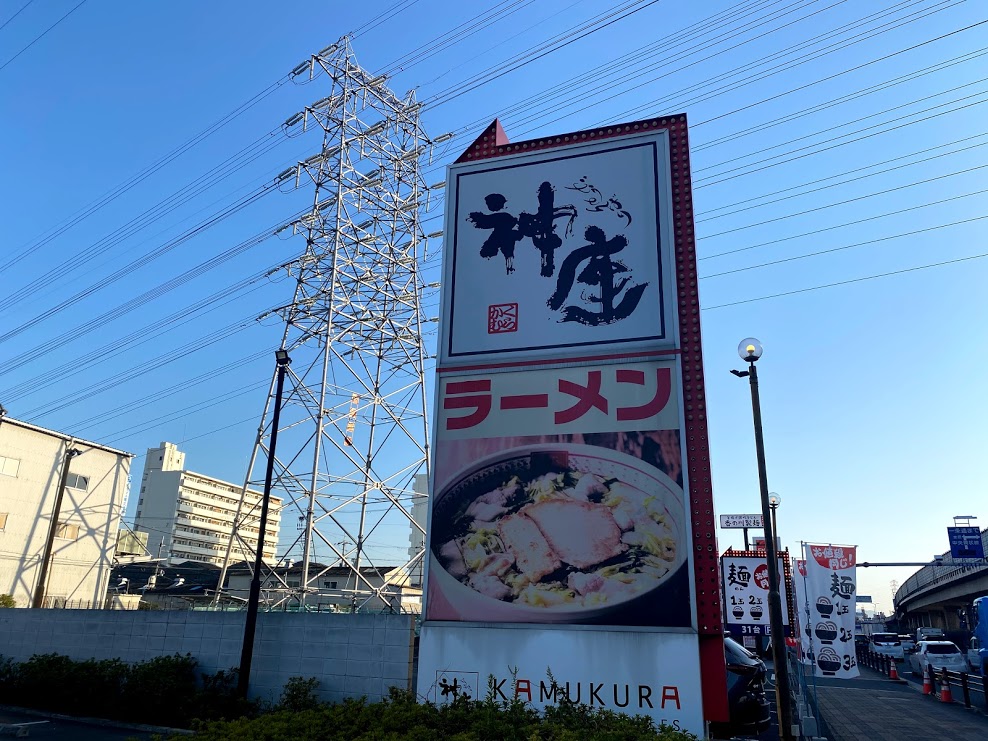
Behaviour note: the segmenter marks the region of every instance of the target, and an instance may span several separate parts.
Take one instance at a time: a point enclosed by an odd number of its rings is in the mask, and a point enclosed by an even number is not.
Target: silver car
[[[923,676],[931,665],[935,671],[945,668],[950,671],[967,672],[968,668],[966,658],[955,644],[949,641],[920,641],[917,645],[916,651],[909,656],[910,667],[913,675]]]

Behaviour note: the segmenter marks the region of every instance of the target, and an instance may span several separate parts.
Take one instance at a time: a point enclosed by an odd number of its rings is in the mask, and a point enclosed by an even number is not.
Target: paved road
[[[49,739],[60,741],[122,741],[133,738],[143,741],[151,739],[152,734],[131,730],[126,730],[62,720],[47,720],[38,716],[8,711],[0,711],[0,728],[9,728],[4,724],[31,724],[26,726],[29,733],[28,738]],[[14,737],[10,730],[0,731],[0,737]]]
[[[988,739],[988,716],[965,708],[957,703],[949,705],[921,695],[917,683],[894,683],[878,672],[862,667],[860,678],[855,680],[816,680],[820,711],[831,733],[831,741],[930,741],[934,739]]]

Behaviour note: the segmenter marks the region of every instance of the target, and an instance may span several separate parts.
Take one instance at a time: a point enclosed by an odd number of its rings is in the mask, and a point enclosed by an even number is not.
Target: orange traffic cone
[[[928,668],[923,674],[923,682],[922,693],[925,697],[933,694],[933,684],[931,678],[931,669]]]
[[[893,659],[890,663],[889,675],[889,679],[895,681],[899,681],[899,676],[897,670],[896,662]]]
[[[949,681],[945,673],[944,673],[941,684],[940,701],[944,703],[952,703],[953,701]]]

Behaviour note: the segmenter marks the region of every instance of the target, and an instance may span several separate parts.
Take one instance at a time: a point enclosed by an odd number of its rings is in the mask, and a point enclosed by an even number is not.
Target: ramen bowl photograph
[[[624,452],[588,445],[552,443],[517,447],[488,456],[455,474],[436,495],[431,526],[431,562],[429,596],[435,619],[482,620],[496,622],[539,622],[679,625],[672,602],[689,604],[687,527],[681,487],[661,470]]]

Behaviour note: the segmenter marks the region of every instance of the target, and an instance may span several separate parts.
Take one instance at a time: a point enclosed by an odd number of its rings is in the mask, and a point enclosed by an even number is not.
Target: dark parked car
[[[766,666],[762,660],[732,639],[725,638],[725,650],[727,669],[728,699],[730,715],[730,721],[726,723],[716,723],[711,725],[711,731],[716,738],[727,738],[741,734],[761,733],[771,725],[770,706],[763,687],[766,676]]]

